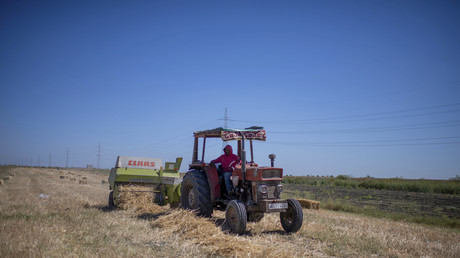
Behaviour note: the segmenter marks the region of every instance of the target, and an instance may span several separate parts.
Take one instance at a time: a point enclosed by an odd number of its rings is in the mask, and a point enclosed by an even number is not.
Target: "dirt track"
[[[140,257],[167,256],[252,256],[258,257],[267,256],[292,257],[311,256],[449,256],[454,257],[460,254],[460,233],[450,230],[376,219],[336,212],[304,210],[305,222],[298,234],[284,235],[277,215],[270,214],[257,224],[249,224],[246,235],[237,236],[223,232],[221,226],[224,220],[224,213],[215,211],[212,219],[198,218],[183,210],[143,210],[136,208],[129,210],[112,210],[107,207],[108,185],[100,183],[108,176],[83,170],[66,170],[23,168],[16,168],[14,177],[0,187],[0,257],[37,256],[136,256]],[[78,184],[81,177],[87,177],[88,184]],[[60,180],[60,172],[66,178]]]

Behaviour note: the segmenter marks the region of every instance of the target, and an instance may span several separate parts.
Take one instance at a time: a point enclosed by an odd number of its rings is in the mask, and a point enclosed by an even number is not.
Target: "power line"
[[[352,122],[374,120],[378,120],[400,118],[415,117],[419,116],[436,115],[446,113],[459,112],[460,109],[446,110],[440,111],[419,113],[402,115],[394,116],[382,116],[385,115],[394,114],[407,113],[424,110],[436,109],[450,107],[460,106],[460,103],[453,103],[449,104],[433,106],[417,108],[394,111],[354,115],[340,117],[324,118],[301,119],[297,120],[284,120],[260,121],[238,120],[234,120],[230,119],[230,121],[235,122],[253,123],[286,124],[325,123],[339,123]]]
[[[258,123],[284,124],[317,124],[336,123],[340,123],[359,122],[363,121],[382,120],[400,118],[418,117],[423,116],[423,117],[431,115],[436,115],[443,114],[447,113],[460,112],[460,109],[453,110],[443,111],[424,113],[412,114],[396,116],[374,117],[360,118],[351,119],[339,118],[334,118],[314,119],[302,120],[268,121],[255,121],[233,120],[229,120],[233,122]]]
[[[421,138],[408,139],[386,140],[359,141],[330,142],[276,142],[278,141],[272,142],[267,142],[269,143],[283,145],[311,146],[338,147],[366,146],[400,146],[423,145],[436,145],[455,144],[459,144],[460,141],[452,141],[430,142],[417,142],[415,141],[426,141],[441,140],[456,139],[460,139],[460,136],[449,136],[447,137],[443,137]],[[407,142],[405,143],[396,143],[398,142]],[[416,142],[416,143],[406,143],[408,142]]]
[[[114,149],[111,150],[117,152],[128,151],[150,151],[153,147],[158,149],[161,146],[169,146],[170,142],[173,141],[178,140],[179,137],[186,139],[190,139],[192,135],[193,136],[192,132],[199,130],[210,129],[208,128],[211,124],[215,124],[218,120],[222,120],[220,119],[217,120],[213,120],[209,122],[203,124],[198,127],[188,129],[183,127],[180,133],[181,134],[173,134],[175,135],[169,138],[161,137],[158,141],[145,145],[119,149],[116,150]]]
[[[271,142],[272,144],[285,145],[297,145],[302,146],[323,147],[374,147],[395,146],[418,146],[439,145],[447,145],[460,144],[460,140],[456,142],[444,142],[424,143],[417,143],[397,144],[349,144],[345,145],[339,144],[323,145],[319,144],[315,145],[308,145],[298,144],[293,142],[289,143],[277,142]]]
[[[450,121],[427,123],[405,125],[382,127],[359,128],[347,129],[316,130],[306,131],[270,131],[270,133],[277,134],[337,134],[360,133],[383,132],[396,131],[409,130],[438,128],[453,127],[460,126],[460,120],[450,120]]]

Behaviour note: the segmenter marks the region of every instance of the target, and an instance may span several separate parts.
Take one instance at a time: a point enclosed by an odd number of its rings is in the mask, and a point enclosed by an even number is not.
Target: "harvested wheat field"
[[[198,218],[187,211],[157,206],[151,203],[148,196],[133,196],[128,194],[123,197],[120,210],[113,210],[107,207],[108,185],[100,182],[107,179],[107,174],[81,170],[63,170],[39,168],[13,168],[8,172],[16,175],[0,186],[0,257],[35,257],[86,256],[111,257],[115,256],[128,257],[154,257],[158,256],[175,257],[205,256],[272,257],[333,256],[417,256],[460,257],[460,233],[454,230],[392,221],[324,210],[304,209],[304,224],[300,231],[294,234],[285,234],[280,225],[278,214],[268,214],[257,224],[249,223],[246,235],[239,236],[227,233],[224,225],[224,212],[214,212],[212,219]],[[86,184],[79,184],[83,177],[87,177]]]

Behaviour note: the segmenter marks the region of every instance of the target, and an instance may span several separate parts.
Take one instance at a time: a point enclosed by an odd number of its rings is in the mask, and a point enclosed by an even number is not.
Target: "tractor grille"
[[[274,199],[276,198],[274,194],[275,190],[276,190],[276,186],[269,186],[268,189],[268,198],[270,199]]]
[[[262,178],[266,179],[273,178],[281,178],[282,176],[282,170],[264,170],[262,176]]]
[[[275,193],[277,185],[281,182],[278,181],[267,181],[269,182],[265,182],[262,184],[267,186],[267,193],[261,193],[261,192],[257,190],[259,186],[259,184],[258,183],[255,189],[257,191],[256,200],[271,199],[278,199],[279,197],[275,196]]]

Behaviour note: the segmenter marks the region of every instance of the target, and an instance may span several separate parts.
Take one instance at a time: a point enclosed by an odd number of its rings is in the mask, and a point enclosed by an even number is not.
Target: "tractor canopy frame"
[[[250,144],[251,158],[251,163],[255,162],[254,161],[253,148],[253,140],[266,141],[266,131],[261,127],[253,126],[248,128],[242,129],[237,129],[223,128],[221,127],[213,129],[194,132],[194,144],[191,168],[194,167],[204,167],[204,162],[206,143],[206,138],[220,138],[224,141],[238,140],[238,147],[237,154],[241,159],[245,159],[244,140],[249,140]],[[202,150],[201,161],[198,156],[199,154],[198,152],[199,138],[203,138],[203,148]]]

